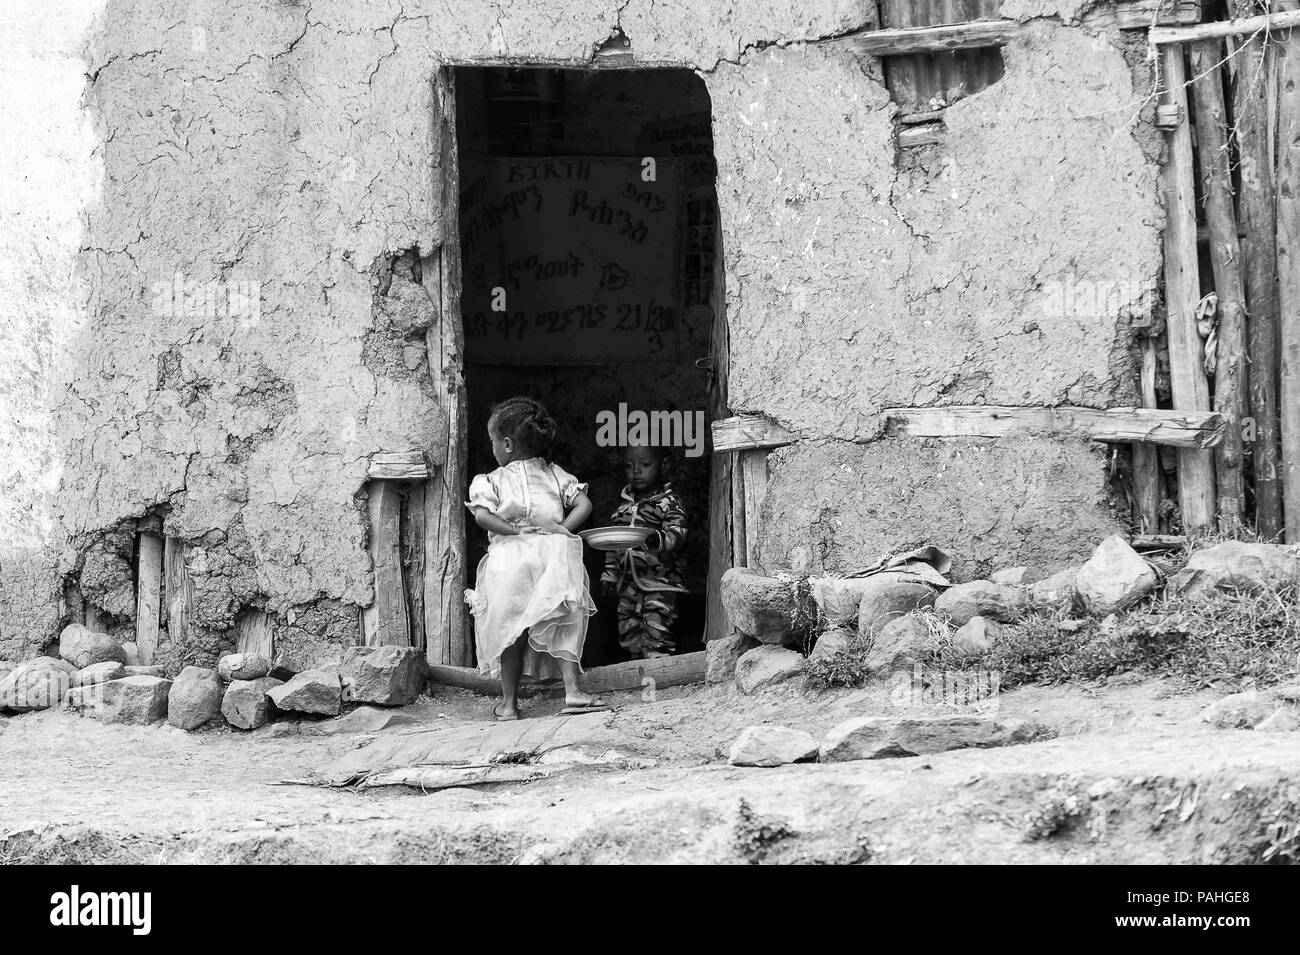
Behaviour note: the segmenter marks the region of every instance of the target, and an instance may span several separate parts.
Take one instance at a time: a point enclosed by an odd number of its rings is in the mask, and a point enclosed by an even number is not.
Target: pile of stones
[[[730,636],[707,644],[706,681],[716,684],[733,682],[746,696],[799,675],[806,659],[800,651],[814,636],[811,621],[819,622],[809,660],[829,656],[860,637],[871,638],[864,667],[880,678],[917,663],[935,638],[929,622],[936,615],[950,624],[952,646],[975,654],[991,649],[1002,625],[1015,623],[1031,610],[1051,610],[1061,631],[1081,630],[1088,618],[1100,618],[1104,630],[1120,612],[1131,607],[1161,587],[1161,574],[1120,536],[1104,538],[1085,563],[1042,575],[1024,566],[997,570],[989,578],[953,584],[928,565],[914,563],[861,577],[796,579],[763,575],[744,568],[732,568],[722,577],[721,596],[734,630]],[[1165,593],[1196,597],[1220,590],[1253,591],[1282,586],[1300,580],[1300,547],[1228,541],[1196,552],[1185,568],[1165,583]]]
[[[372,704],[383,708],[412,704],[425,691],[429,673],[422,653],[415,648],[390,646],[348,648],[339,663],[295,673],[256,653],[236,653],[221,657],[216,668],[186,666],[169,680],[160,666],[138,666],[133,644],[119,644],[113,637],[72,623],[61,632],[58,655],[39,657],[0,672],[0,710],[21,713],[61,706],[69,711],[104,722],[147,725],[163,721],[189,732],[220,718],[233,727],[246,730],[257,728],[280,716],[339,716],[349,704]]]

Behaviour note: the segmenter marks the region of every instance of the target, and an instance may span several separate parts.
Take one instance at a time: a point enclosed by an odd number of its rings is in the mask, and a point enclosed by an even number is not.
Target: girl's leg
[[[517,695],[523,667],[523,656],[527,642],[526,633],[521,635],[501,653],[501,663],[502,703],[494,710],[499,715],[505,716],[518,713]]]
[[[579,686],[579,666],[576,662],[556,658],[556,662],[561,673],[565,688],[565,701],[567,706],[584,706],[597,701],[596,697],[581,690]]]

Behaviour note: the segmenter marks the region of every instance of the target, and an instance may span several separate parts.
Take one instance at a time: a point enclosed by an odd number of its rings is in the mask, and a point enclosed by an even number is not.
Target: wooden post
[[[1279,473],[1277,366],[1278,287],[1274,184],[1274,154],[1269,105],[1272,95],[1276,62],[1272,47],[1256,37],[1239,49],[1234,111],[1240,160],[1240,211],[1248,319],[1247,328],[1249,415],[1254,420],[1253,465],[1257,533],[1266,540],[1276,539],[1282,531],[1282,506]],[[1259,0],[1237,0],[1237,14],[1247,14],[1259,10]]]
[[[270,660],[274,660],[273,624],[269,615],[260,609],[250,608],[242,613],[236,623],[236,653],[258,653]]]
[[[717,453],[716,448],[711,448],[709,483],[709,550],[705,600],[706,606],[705,642],[730,636],[731,626],[720,596],[720,584],[723,574],[733,565],[732,474],[734,463],[730,455]],[[711,331],[711,365],[708,390],[710,413],[714,421],[729,414],[727,404],[727,380],[729,357],[729,343],[725,299],[722,236],[719,227],[715,230],[714,285],[711,295],[712,324]]]
[[[740,452],[739,462],[744,478],[744,506],[746,530],[746,566],[761,571],[760,548],[761,508],[766,496],[769,476],[768,463],[769,449],[754,449]]]
[[[139,540],[136,577],[137,584],[136,637],[140,664],[151,665],[154,661],[159,641],[163,582],[164,542],[161,536],[147,532],[141,532]]]
[[[1222,41],[1213,39],[1191,43],[1189,52],[1194,91],[1200,163],[1202,172],[1211,263],[1218,300],[1218,325],[1214,406],[1227,423],[1224,436],[1215,453],[1219,526],[1224,533],[1237,534],[1242,526],[1244,502],[1242,419],[1246,351],[1245,346],[1245,304],[1240,267],[1240,254],[1232,189],[1227,121],[1222,76],[1218,65],[1223,58]]]
[[[435,76],[434,97],[440,119],[438,131],[441,185],[443,245],[422,261],[423,284],[430,295],[432,309],[437,313],[426,334],[426,348],[435,400],[443,410],[446,433],[444,445],[431,450],[438,470],[430,478],[425,497],[425,592],[424,607],[426,654],[429,663],[459,666],[473,664],[472,643],[463,596],[466,585],[465,497],[466,405],[462,375],[463,323],[460,306],[461,276],[458,215],[459,195],[455,90],[451,72],[443,68]]]
[[[410,646],[405,585],[402,572],[400,528],[401,495],[394,483],[386,480],[373,480],[368,483],[368,505],[370,525],[369,549],[372,560],[374,583],[374,602],[362,612],[367,646],[387,645]]]
[[[1132,446],[1135,478],[1135,523],[1142,534],[1159,534],[1159,508],[1161,500],[1161,473],[1158,448],[1144,443],[1137,443]],[[1142,361],[1140,381],[1140,388],[1144,407],[1156,408],[1157,400],[1155,384],[1157,368],[1156,346],[1150,334],[1142,337]]]
[[[1279,314],[1281,469],[1286,541],[1292,544],[1300,543],[1300,37],[1293,32],[1288,40],[1278,46],[1278,135],[1276,236],[1279,288]]]
[[[426,485],[422,482],[408,486],[402,518],[401,533],[401,554],[409,613],[410,645],[421,650],[426,650],[424,623],[425,575],[426,545],[425,539],[426,527],[425,501]]]
[[[1179,411],[1209,410],[1209,392],[1203,366],[1201,342],[1196,330],[1195,310],[1200,298],[1193,182],[1193,162],[1190,131],[1186,122],[1167,134],[1169,156],[1161,175],[1165,201],[1164,270],[1168,344],[1173,402]],[[1202,450],[1181,450],[1179,454],[1179,488],[1184,531],[1189,535],[1203,534],[1213,526],[1215,515],[1215,489],[1212,454]],[[1174,45],[1161,51],[1165,103],[1180,106],[1186,115],[1186,70],[1181,46]]]
[[[185,549],[184,541],[178,538],[166,537],[164,545],[164,572],[169,641],[173,644],[180,647],[186,644],[190,635],[192,606],[194,601],[193,582],[185,565],[184,555]]]

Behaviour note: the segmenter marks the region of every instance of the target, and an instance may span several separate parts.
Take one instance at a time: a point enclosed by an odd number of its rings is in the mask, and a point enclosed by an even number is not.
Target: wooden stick
[[[769,478],[767,449],[755,449],[742,452],[738,463],[743,472],[747,567],[758,569],[762,566],[759,557],[761,518],[761,508],[766,496]]]
[[[705,656],[704,650],[667,657],[632,661],[589,669],[582,674],[580,685],[586,692],[597,693],[664,688],[704,682]],[[499,695],[501,691],[500,680],[486,677],[475,668],[430,664],[430,678],[433,683],[464,688],[488,695]]]
[[[152,665],[159,642],[162,598],[162,582],[164,559],[164,542],[162,536],[142,531],[139,541],[137,572],[136,642],[141,665]]]
[[[1154,27],[1148,33],[1149,42],[1155,45],[1184,43],[1286,29],[1300,25],[1300,11],[1287,11],[1240,19],[1177,27]]]
[[[185,563],[185,545],[182,539],[167,536],[164,543],[164,574],[169,640],[173,645],[182,646],[188,642],[191,628],[194,597],[194,585]]]
[[[1159,510],[1161,499],[1161,473],[1158,448],[1146,443],[1138,443],[1133,446],[1133,455],[1135,479],[1135,522],[1142,533],[1157,533],[1159,529]],[[1148,335],[1142,338],[1141,394],[1144,406],[1154,408],[1157,403],[1155,383],[1157,368],[1156,346],[1153,339]]]
[[[1278,134],[1276,236],[1279,288],[1279,312],[1281,475],[1286,541],[1293,544],[1300,543],[1300,41],[1293,35],[1290,43],[1278,46]]]
[[[1275,61],[1272,45],[1251,43],[1239,50],[1234,114],[1241,165],[1240,210],[1244,275],[1247,297],[1247,329],[1249,413],[1254,422],[1253,462],[1256,532],[1266,540],[1276,539],[1282,531],[1282,505],[1279,472],[1277,370],[1278,285],[1274,190],[1274,154],[1269,105],[1272,98]],[[1237,0],[1237,10],[1258,8],[1259,0]]]
[[[1216,485],[1220,531],[1236,535],[1242,527],[1244,502],[1242,408],[1244,402],[1245,344],[1245,302],[1240,269],[1240,254],[1232,191],[1227,121],[1222,78],[1218,65],[1223,59],[1223,46],[1220,40],[1204,40],[1191,44],[1188,51],[1193,84],[1207,226],[1210,234],[1210,255],[1218,301],[1218,334],[1217,339],[1214,408],[1224,417],[1225,433],[1215,455]]]
[[[978,20],[957,24],[919,28],[908,28],[864,31],[846,39],[845,44],[858,55],[885,56],[944,51],[982,47],[1003,46],[1020,31],[1020,24],[1013,19]]]
[[[1166,135],[1169,153],[1162,175],[1166,220],[1164,239],[1164,272],[1168,346],[1174,407],[1184,412],[1209,410],[1208,385],[1203,368],[1201,343],[1196,328],[1195,310],[1200,299],[1190,129],[1185,122]],[[1187,449],[1179,453],[1179,489],[1184,532],[1195,535],[1212,528],[1215,515],[1215,492],[1212,456],[1202,451]],[[1161,61],[1164,84],[1163,99],[1186,109],[1186,70],[1181,46],[1162,50]]]
[[[1212,447],[1222,439],[1223,423],[1221,416],[1209,411],[1191,413],[1150,408],[1093,409],[1076,407],[1034,408],[988,406],[952,406],[935,408],[900,408],[884,410],[886,434],[893,436],[932,437],[1001,437],[1043,433],[1117,443],[1135,442],[1201,449]]]
[[[368,485],[368,504],[370,524],[369,549],[372,560],[374,583],[374,601],[363,615],[367,646],[387,645],[410,646],[410,638],[400,548],[400,494],[390,481],[371,481]]]
[[[744,414],[714,421],[711,426],[714,453],[721,453],[757,449],[769,449],[793,444],[798,440],[797,436],[767,416],[759,414]]]

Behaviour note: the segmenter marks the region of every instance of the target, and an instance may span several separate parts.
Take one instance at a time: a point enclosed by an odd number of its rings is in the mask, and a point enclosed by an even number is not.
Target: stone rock
[[[240,729],[254,729],[266,724],[270,720],[273,710],[268,691],[283,685],[281,680],[270,677],[260,677],[252,680],[235,680],[228,685],[221,702],[221,713],[229,724]]]
[[[221,711],[223,695],[221,683],[216,671],[212,669],[194,666],[186,666],[171,684],[168,697],[167,719],[170,724],[187,731],[192,731],[217,716]]]
[[[309,735],[335,735],[377,732],[393,726],[413,724],[420,722],[415,716],[400,710],[379,706],[365,705],[335,719],[321,722],[304,724],[302,728],[303,732]]]
[[[820,747],[819,758],[822,763],[901,756],[923,755],[963,748],[987,748],[1028,742],[1049,735],[1041,725],[1019,720],[998,721],[982,717],[961,715],[925,718],[865,717],[847,720],[832,728]]]
[[[988,618],[978,615],[973,617],[955,631],[951,640],[953,648],[966,653],[985,653],[992,649],[999,630],[999,624]]]
[[[1034,609],[1049,610],[1069,610],[1072,606],[1077,592],[1076,583],[1079,568],[1072,567],[1057,572],[1030,585],[1030,604]]]
[[[705,647],[706,655],[706,682],[712,684],[726,683],[734,680],[737,662],[744,653],[760,645],[758,641],[738,631],[734,631],[728,636],[708,641]]]
[[[1029,568],[1024,566],[1005,568],[993,572],[990,576],[991,582],[1007,586],[1025,586],[1028,582]]]
[[[1158,575],[1121,536],[1112,535],[1101,542],[1087,562],[1080,569],[1076,578],[1076,589],[1089,612],[1095,616],[1106,616],[1129,607],[1155,588],[1158,582]]]
[[[821,618],[831,627],[846,627],[856,625],[864,586],[870,578],[848,578],[818,577],[809,579],[809,585],[813,599],[820,613]]]
[[[0,682],[0,710],[9,710],[15,712],[26,712],[46,709],[59,704],[72,686],[77,671],[75,667],[63,660],[51,657],[38,657],[16,665]]]
[[[776,646],[764,645],[749,651],[741,656],[736,666],[735,684],[743,695],[751,695],[760,689],[789,679],[800,672],[804,658],[797,652]]]
[[[1280,704],[1276,692],[1249,690],[1224,697],[1204,709],[1200,715],[1200,720],[1221,729],[1250,729],[1272,715]]]
[[[136,642],[131,641],[122,644],[123,651],[126,655],[125,666],[136,666],[140,665],[139,650]]]
[[[803,731],[780,726],[766,725],[753,725],[743,730],[731,747],[728,763],[735,766],[772,767],[815,759],[818,752],[818,743],[812,735]]]
[[[954,626],[961,627],[974,617],[979,616],[1003,622],[1015,622],[1029,609],[1029,595],[1023,588],[995,583],[988,580],[976,580],[949,588],[936,600],[935,610],[947,615]]]
[[[288,681],[267,691],[267,695],[277,708],[282,710],[335,716],[340,713],[342,701],[342,687],[338,670],[321,668],[303,671]]]
[[[886,571],[863,578],[863,589],[859,607],[858,632],[865,636],[875,637],[885,625],[919,608],[934,606],[938,589],[913,575],[892,571]]]
[[[1226,541],[1194,553],[1183,570],[1175,575],[1169,587],[1170,592],[1192,597],[1202,596],[1218,590],[1239,590],[1253,593],[1300,582],[1300,545],[1284,545]]]
[[[930,638],[930,630],[916,614],[910,613],[885,623],[876,635],[864,660],[864,665],[874,673],[885,673],[909,668],[922,657],[926,645]]]
[[[415,702],[424,692],[428,682],[428,670],[423,653],[416,648],[395,646],[349,647],[340,668],[343,700],[392,706],[404,706]]]
[[[794,582],[758,574],[748,568],[731,568],[722,575],[720,588],[721,598],[733,628],[761,643],[777,645],[793,643],[797,638],[798,599]]]
[[[843,627],[838,627],[823,631],[818,637],[808,659],[814,661],[828,658],[850,644],[857,637],[853,631]]]
[[[167,714],[168,694],[172,681],[153,676],[129,676],[118,680],[74,688],[67,693],[66,706],[81,715],[105,722],[139,725],[148,725],[164,718]]]
[[[146,676],[165,677],[165,668],[161,665],[129,665],[125,667],[128,676]]]
[[[1300,717],[1294,707],[1284,705],[1278,708],[1269,716],[1254,726],[1255,732],[1293,732],[1300,728]]]
[[[73,678],[73,686],[79,686],[90,685],[125,678],[131,674],[126,667],[115,661],[107,661],[91,665],[78,671]]]
[[[93,632],[81,625],[73,623],[66,626],[61,633],[59,643],[59,656],[79,670],[96,663],[111,661],[126,665],[128,656],[120,643],[108,634]]]
[[[254,652],[229,654],[223,656],[218,660],[217,675],[222,681],[226,682],[255,680],[267,676],[271,669],[271,663],[264,655]]]

